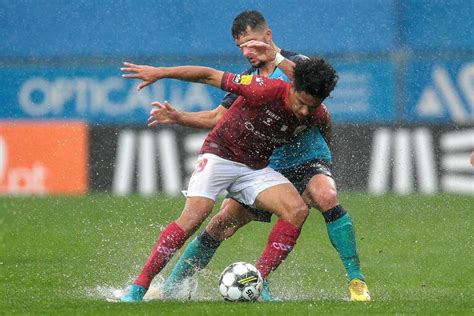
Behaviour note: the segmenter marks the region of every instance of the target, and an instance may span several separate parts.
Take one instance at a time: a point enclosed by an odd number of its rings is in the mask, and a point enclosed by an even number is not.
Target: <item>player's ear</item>
[[[269,28],[267,28],[264,33],[265,38],[267,43],[270,43],[272,40],[272,30]]]

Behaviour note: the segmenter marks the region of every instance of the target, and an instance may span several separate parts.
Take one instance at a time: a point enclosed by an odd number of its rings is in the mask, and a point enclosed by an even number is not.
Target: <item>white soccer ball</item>
[[[225,268],[220,277],[219,282],[219,290],[225,301],[253,301],[257,300],[261,293],[263,285],[263,280],[258,270],[251,264],[243,262],[236,262]]]

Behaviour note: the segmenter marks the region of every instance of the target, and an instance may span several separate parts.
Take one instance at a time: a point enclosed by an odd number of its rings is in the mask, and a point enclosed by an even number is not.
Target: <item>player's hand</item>
[[[246,47],[251,48],[254,50],[255,56],[259,61],[266,62],[270,62],[274,61],[276,56],[277,52],[272,46],[263,42],[254,40],[250,40],[250,41],[244,43],[240,45],[240,48]]]
[[[156,102],[152,103],[153,108],[150,112],[150,116],[148,119],[148,126],[153,127],[159,124],[167,124],[165,125],[174,124],[178,124],[179,112],[166,101],[164,103]]]
[[[137,90],[140,90],[149,85],[160,79],[161,79],[160,74],[160,67],[155,67],[144,65],[138,65],[128,62],[124,62],[124,67],[120,68],[122,72],[126,72],[126,74],[122,74],[122,77],[127,78],[131,78],[144,80],[137,86]]]

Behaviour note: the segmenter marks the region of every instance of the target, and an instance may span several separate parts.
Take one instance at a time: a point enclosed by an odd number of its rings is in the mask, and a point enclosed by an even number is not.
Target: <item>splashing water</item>
[[[209,270],[204,270],[190,278],[186,279],[174,289],[172,294],[165,297],[162,290],[162,286],[165,280],[161,275],[157,276],[151,285],[144,298],[144,301],[163,300],[180,300],[184,301],[188,300],[197,301],[220,301],[221,297],[216,286],[215,291],[213,286],[210,287],[208,283],[212,278],[213,274]],[[333,300],[343,301],[348,300],[348,294],[339,286],[335,285],[329,289],[321,289],[316,286],[310,288],[296,280],[302,280],[301,276],[294,273],[289,273],[291,282],[283,278],[277,278],[272,282],[270,287],[273,294],[280,299],[287,301],[293,301],[314,300],[318,301]],[[98,285],[92,289],[88,288],[81,291],[81,295],[96,299],[102,299],[111,302],[120,302],[120,298],[124,295],[127,287],[132,281],[131,277],[130,280],[122,285]],[[202,287],[199,287],[198,281],[203,282]]]
[[[197,295],[198,288],[197,278],[190,278],[183,281],[170,296],[164,297],[162,290],[162,286],[164,282],[164,278],[158,275],[153,282],[144,297],[144,301],[161,300],[203,300],[203,296]],[[121,297],[125,294],[127,285],[118,286],[110,285],[97,285],[94,289],[87,288],[81,291],[83,296],[98,299],[96,298],[104,299],[110,302],[120,302]]]

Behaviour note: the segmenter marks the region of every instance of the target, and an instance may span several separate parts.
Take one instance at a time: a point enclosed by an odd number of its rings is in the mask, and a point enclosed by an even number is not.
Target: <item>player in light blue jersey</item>
[[[355,235],[351,218],[344,208],[338,203],[336,185],[330,170],[330,166],[332,159],[330,150],[331,144],[331,121],[329,115],[316,127],[310,128],[298,134],[292,142],[274,150],[270,160],[270,166],[281,173],[291,181],[307,203],[321,211],[326,223],[329,239],[340,256],[347,273],[350,294],[353,301],[367,301],[371,300],[361,269],[356,247]],[[222,204],[220,210],[211,220],[203,232],[188,245],[163,286],[163,294],[167,297],[173,297],[174,290],[187,278],[207,266],[221,242],[233,235],[239,228],[252,221],[270,222],[271,213],[240,204],[235,200],[227,198]],[[293,61],[307,57],[288,51],[279,49],[272,40],[272,33],[262,15],[256,11],[244,11],[235,18],[232,28],[232,34],[237,45],[251,64],[251,68],[241,74],[254,74],[288,81],[288,77],[292,75],[292,67],[288,68],[288,60]],[[211,111],[195,112],[180,112],[167,103],[155,103],[156,109],[153,113],[154,120],[162,124],[176,124],[200,128],[213,128],[222,115],[237,99],[237,95],[227,94],[218,107]],[[270,46],[276,54],[274,60],[270,62],[259,59],[253,47],[244,45],[252,41],[263,42]],[[122,301],[141,301],[146,290],[132,285],[127,294],[123,297]],[[260,299],[272,300],[266,282]],[[287,62],[281,62],[284,57]]]

